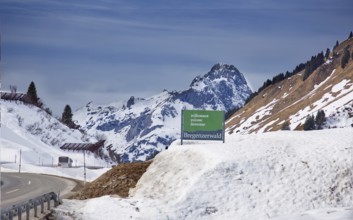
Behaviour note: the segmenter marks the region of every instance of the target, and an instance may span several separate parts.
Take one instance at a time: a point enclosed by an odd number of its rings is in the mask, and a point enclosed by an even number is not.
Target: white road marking
[[[16,189],[11,191],[6,192],[6,194],[8,194],[18,191],[20,189]]]
[[[32,184],[31,183],[30,179],[28,182],[28,185]]]

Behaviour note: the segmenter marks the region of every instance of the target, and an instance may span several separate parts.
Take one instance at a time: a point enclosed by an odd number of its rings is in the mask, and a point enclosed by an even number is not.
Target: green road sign
[[[217,111],[195,110],[182,110],[182,123],[181,140],[185,139],[192,140],[224,140],[224,111]]]

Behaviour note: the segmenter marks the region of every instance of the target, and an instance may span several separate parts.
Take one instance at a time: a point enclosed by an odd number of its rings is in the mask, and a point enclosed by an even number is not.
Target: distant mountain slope
[[[143,161],[153,157],[157,153],[163,150],[170,145],[170,143],[180,136],[180,126],[181,122],[180,113],[182,109],[206,109],[223,110],[227,111],[237,107],[242,106],[251,93],[251,91],[243,75],[233,65],[221,64],[215,64],[207,74],[195,78],[192,82],[189,89],[182,91],[164,92],[147,99],[136,98],[132,97],[125,103],[117,103],[105,106],[95,106],[91,103],[75,112],[73,117],[76,122],[90,134],[104,135],[107,139],[107,143],[112,145],[112,149],[121,155],[121,162]]]
[[[340,67],[344,49],[347,47],[351,55],[353,50],[353,37],[341,43],[331,54],[331,57],[311,74],[307,79],[303,81],[304,70],[284,80],[269,86],[263,90],[240,110],[235,113],[226,123],[228,133],[245,133],[262,132],[280,130],[285,122],[290,123],[290,129],[301,130],[308,115],[315,115],[320,110],[324,110],[327,120],[326,127],[342,127],[353,126],[353,62],[351,58],[344,68]]]
[[[0,140],[1,150],[0,161],[5,163],[9,162],[14,163],[16,155],[19,161],[19,151],[22,150],[22,164],[48,165],[57,164],[57,157],[64,155],[69,156],[81,165],[83,162],[82,152],[63,152],[59,147],[66,142],[85,142],[96,141],[94,138],[84,135],[77,130],[70,129],[66,126],[43,110],[35,106],[18,102],[0,100],[1,120],[1,133]],[[89,159],[89,164],[97,163],[98,160],[93,159],[94,154],[89,154],[86,159],[87,164]]]

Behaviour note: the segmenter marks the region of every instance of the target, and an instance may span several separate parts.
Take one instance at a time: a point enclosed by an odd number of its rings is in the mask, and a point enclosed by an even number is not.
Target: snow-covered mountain
[[[252,92],[247,83],[242,73],[232,65],[222,64],[215,64],[208,73],[202,76],[197,76],[192,82],[189,89],[182,91],[163,92],[147,99],[138,98],[132,97],[126,102],[117,103],[104,106],[96,106],[90,103],[75,112],[73,117],[76,122],[91,135],[104,135],[107,140],[107,145],[111,144],[116,153],[121,155],[120,160],[123,162],[129,162],[138,160],[143,161],[153,157],[159,152],[163,150],[171,144],[174,140],[180,136],[180,129],[181,119],[180,114],[182,109],[196,109],[221,110],[228,111],[236,107],[241,107]]]
[[[41,173],[46,173],[65,176],[76,177],[83,180],[83,168],[81,168],[84,159],[82,152],[64,151],[60,149],[61,145],[67,142],[96,142],[96,138],[83,134],[77,130],[71,129],[49,114],[45,111],[35,106],[20,102],[0,100],[1,121],[0,132],[0,162],[2,171],[7,170],[11,171],[18,170],[20,154],[22,166],[20,171],[27,172],[37,171]],[[68,156],[73,159],[75,168],[69,169],[57,169],[58,156]],[[92,153],[87,152],[86,157],[86,166],[106,166],[107,163]],[[90,171],[87,178],[90,179],[97,177]]]
[[[348,50],[350,54],[353,52],[353,37],[344,41],[332,51],[329,58],[306,78],[305,76],[306,68],[299,72],[276,83],[271,84],[260,92],[240,110],[235,113],[226,123],[227,131],[231,133],[248,133],[274,131],[282,129],[284,123],[288,124],[291,130],[302,130],[307,116],[316,115],[318,111],[324,111],[325,115],[327,119],[324,127],[328,128],[343,127],[353,127],[353,60],[349,59],[344,67],[342,67],[342,62],[344,51]]]

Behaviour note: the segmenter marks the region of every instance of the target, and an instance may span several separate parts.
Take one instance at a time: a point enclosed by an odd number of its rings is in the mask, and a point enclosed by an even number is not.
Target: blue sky
[[[3,90],[8,90],[9,85],[16,85],[19,91],[26,92],[30,82],[35,81],[38,94],[47,106],[53,110],[56,115],[61,115],[65,105],[69,103],[74,110],[92,101],[98,104],[105,104],[128,99],[131,95],[146,98],[164,90],[180,90],[188,88],[193,78],[208,71],[216,63],[221,62],[235,65],[245,76],[252,88],[256,90],[267,78],[271,78],[278,73],[293,70],[297,64],[304,62],[317,53],[333,46],[336,40],[343,41],[353,29],[353,3],[349,0],[300,0],[294,1],[280,0],[186,1],[152,0],[146,1],[124,0],[0,0],[0,27],[2,42],[1,82]]]

